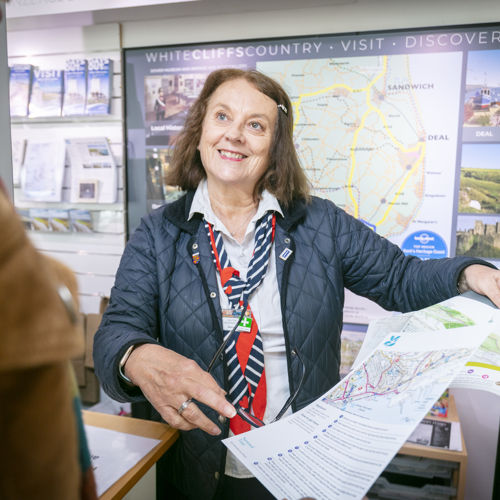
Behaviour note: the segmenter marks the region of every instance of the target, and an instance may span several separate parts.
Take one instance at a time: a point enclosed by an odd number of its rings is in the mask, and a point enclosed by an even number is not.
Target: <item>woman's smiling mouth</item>
[[[238,153],[226,150],[218,150],[220,155],[225,159],[236,161],[240,161],[246,158],[247,156],[240,153]]]

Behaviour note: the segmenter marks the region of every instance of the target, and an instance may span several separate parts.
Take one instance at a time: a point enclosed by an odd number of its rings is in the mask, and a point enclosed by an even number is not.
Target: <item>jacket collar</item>
[[[294,200],[288,208],[284,208],[280,203],[284,216],[283,217],[277,216],[277,223],[286,231],[290,230],[306,215],[307,203],[305,200],[300,199],[298,200]]]
[[[188,221],[189,214],[195,191],[189,191],[177,200],[165,206],[164,217],[172,223],[190,234],[195,234],[198,228],[201,218],[200,214],[196,214]]]
[[[195,214],[189,221],[188,218],[195,191],[188,191],[188,192],[177,200],[165,206],[164,217],[172,223],[190,234],[195,234],[201,221],[201,214]],[[284,216],[277,215],[277,222],[285,231],[289,231],[296,223],[305,216],[307,205],[306,201],[302,200],[295,200],[286,210],[280,203]]]

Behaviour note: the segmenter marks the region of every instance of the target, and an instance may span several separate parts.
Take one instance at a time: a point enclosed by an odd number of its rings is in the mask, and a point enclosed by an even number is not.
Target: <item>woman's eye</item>
[[[263,126],[258,122],[250,122],[250,128],[254,130],[262,130],[263,128]]]
[[[222,112],[217,112],[216,115],[216,119],[222,121],[228,120],[227,119],[227,117],[226,113]]]

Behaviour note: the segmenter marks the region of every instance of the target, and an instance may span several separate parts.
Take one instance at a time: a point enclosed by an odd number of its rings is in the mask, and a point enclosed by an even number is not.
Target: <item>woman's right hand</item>
[[[207,417],[203,413],[194,402],[189,403],[180,415],[178,411],[182,404],[192,398],[212,408],[220,414],[231,419],[236,413],[235,409],[225,398],[225,392],[210,374],[201,368],[195,361],[178,354],[157,344],[143,344],[138,346],[133,350],[124,367],[124,373],[135,385],[139,386],[145,396],[170,426],[182,430],[189,430],[198,428],[212,435],[217,435],[221,432],[220,428]]]

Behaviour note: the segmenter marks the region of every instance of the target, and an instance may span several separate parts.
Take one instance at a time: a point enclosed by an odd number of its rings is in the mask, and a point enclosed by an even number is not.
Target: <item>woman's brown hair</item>
[[[281,86],[271,78],[255,70],[245,70],[229,68],[214,71],[208,75],[201,93],[190,109],[183,129],[175,141],[174,154],[165,178],[166,185],[177,186],[183,190],[194,190],[206,176],[197,147],[201,138],[202,126],[210,97],[221,84],[234,79],[244,79],[265,95],[271,98],[279,105],[270,156],[269,167],[255,186],[254,198],[258,199],[265,188],[276,197],[285,208],[295,199],[309,199],[309,183],[301,166],[293,143],[293,117],[291,100]]]

